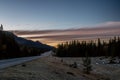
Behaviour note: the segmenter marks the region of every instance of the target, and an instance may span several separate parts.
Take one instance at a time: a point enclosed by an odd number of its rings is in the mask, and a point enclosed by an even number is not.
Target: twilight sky
[[[99,38],[100,38],[105,41],[108,41],[108,39],[113,38],[116,36],[116,37],[119,36],[120,36],[120,22],[106,22],[108,23],[100,24],[93,27],[95,28],[84,28],[74,29],[58,30],[39,30],[35,31],[37,30],[33,31],[14,31],[15,34],[21,37],[22,37],[33,40],[34,41],[39,41],[46,44],[50,45],[55,46],[60,43],[73,40],[85,41],[89,41],[91,40],[96,41],[98,37]]]
[[[107,23],[112,22],[120,22],[120,0],[0,0],[0,23],[4,25],[5,30],[48,30],[63,29],[84,28],[88,27],[90,28],[94,26],[95,25]]]

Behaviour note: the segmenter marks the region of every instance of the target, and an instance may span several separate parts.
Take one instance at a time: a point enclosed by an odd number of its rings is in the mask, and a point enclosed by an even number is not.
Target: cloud
[[[107,22],[105,23],[99,24],[92,27],[86,28],[71,29],[61,30],[51,30],[35,31],[15,31],[14,33],[18,35],[19,36],[24,37],[28,39],[35,40],[39,40],[44,43],[53,44],[55,45],[55,43],[64,42],[64,41],[77,40],[75,39],[80,40],[88,40],[100,38],[106,39],[112,37],[116,36],[120,36],[120,22]]]
[[[107,22],[95,25],[92,27],[101,28],[114,28],[112,27],[116,28],[120,28],[120,21],[115,21],[117,22],[112,21],[108,21],[110,22]]]
[[[119,22],[114,22],[110,21],[112,22],[108,22],[104,24],[103,25],[103,26],[112,27],[116,26],[114,27],[120,27],[120,22],[118,21]]]

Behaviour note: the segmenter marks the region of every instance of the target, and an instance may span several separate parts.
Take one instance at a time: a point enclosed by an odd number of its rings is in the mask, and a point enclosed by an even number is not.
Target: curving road
[[[50,56],[52,52],[53,51],[48,51],[50,52],[46,52],[42,54],[39,56],[25,57],[20,58],[8,59],[4,60],[0,60],[0,69],[6,68],[12,66],[20,64],[26,62],[30,61],[43,57]]]

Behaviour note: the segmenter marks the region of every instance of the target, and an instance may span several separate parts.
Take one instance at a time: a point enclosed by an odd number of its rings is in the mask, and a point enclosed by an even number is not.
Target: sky
[[[68,29],[85,28],[91,28],[97,25],[99,25],[112,22],[120,22],[120,0],[0,0],[0,23],[4,25],[4,29],[7,30],[61,30]]]
[[[41,30],[35,31],[37,30],[33,31],[15,31],[14,33],[19,36],[28,39],[35,41],[39,41],[46,44],[51,45],[56,47],[59,43],[63,43],[67,41],[77,40],[82,41],[89,41],[94,40],[92,41],[97,41],[98,38],[107,42],[110,38],[114,38],[116,35],[116,37],[120,36],[120,22],[108,22],[100,25],[96,25],[96,27],[90,28],[92,27],[88,28],[73,29],[59,30]]]

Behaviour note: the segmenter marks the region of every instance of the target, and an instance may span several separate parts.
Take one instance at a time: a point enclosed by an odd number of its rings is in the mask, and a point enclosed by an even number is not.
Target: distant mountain
[[[28,40],[20,37],[15,36],[15,39],[18,44],[21,45],[32,47],[46,50],[48,51],[53,49],[54,47],[46,45],[47,44],[41,44],[43,43],[36,41],[38,42],[33,42],[32,40]]]

